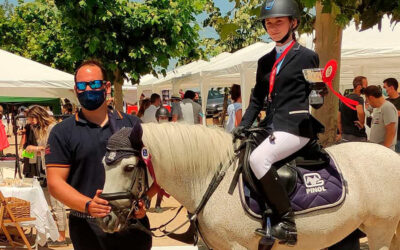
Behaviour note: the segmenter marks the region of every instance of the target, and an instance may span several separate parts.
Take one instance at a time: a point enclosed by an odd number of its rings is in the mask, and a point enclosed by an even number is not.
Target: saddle
[[[330,158],[328,154],[315,139],[310,141],[307,145],[297,152],[282,160],[273,164],[276,168],[281,181],[289,196],[294,192],[300,175],[298,167],[303,167],[317,169],[324,168],[328,163],[329,165]],[[270,135],[264,128],[252,128],[247,131],[247,139],[243,140],[237,151],[239,154],[239,166],[236,172],[235,177],[230,188],[229,193],[233,193],[235,187],[240,175],[242,175],[245,185],[249,188],[252,195],[257,200],[261,199],[263,195],[259,193],[258,182],[250,167],[249,158],[253,150]]]

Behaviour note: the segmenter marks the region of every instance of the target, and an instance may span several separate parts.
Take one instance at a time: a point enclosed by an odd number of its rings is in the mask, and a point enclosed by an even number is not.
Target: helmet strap
[[[287,33],[281,40],[277,41],[276,42],[276,43],[280,43],[282,44],[286,42],[293,33],[294,30],[293,29],[291,24],[290,27]]]

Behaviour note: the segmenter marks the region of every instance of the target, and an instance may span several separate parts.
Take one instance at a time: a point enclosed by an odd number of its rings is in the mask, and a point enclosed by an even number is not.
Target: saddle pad
[[[331,155],[330,160],[330,164],[323,168],[314,169],[311,167],[303,167],[297,166],[298,172],[300,176],[297,179],[296,189],[290,196],[292,206],[296,215],[302,214],[322,209],[331,208],[339,205],[345,200],[345,188],[342,175]],[[242,204],[247,212],[252,216],[257,218],[261,218],[260,214],[263,210],[260,207],[258,201],[252,198],[249,190],[244,183],[242,178],[239,179],[239,191],[241,195]]]

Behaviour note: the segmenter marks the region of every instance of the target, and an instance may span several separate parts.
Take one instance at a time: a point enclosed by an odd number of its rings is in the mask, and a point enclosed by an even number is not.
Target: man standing
[[[352,110],[341,102],[339,105],[338,120],[338,128],[339,132],[338,136],[338,140],[349,141],[356,141],[363,142],[367,141],[367,136],[365,130],[364,124],[365,118],[364,105],[364,101],[361,95],[365,89],[368,85],[367,78],[362,76],[357,76],[353,81],[353,92],[347,96],[349,98],[358,102],[358,105],[356,106],[356,110]]]
[[[395,151],[395,145],[397,141],[398,116],[398,112],[396,108],[392,103],[385,100],[380,89],[376,86],[370,86],[366,88],[365,93],[368,102],[374,109],[372,115],[372,124],[370,137],[370,141],[376,143],[383,145]]]
[[[188,90],[184,93],[184,98],[180,104],[182,113],[183,119],[184,122],[190,124],[201,124],[202,122],[202,106],[194,101],[196,95],[194,91]]]
[[[63,121],[55,126],[50,134],[46,151],[46,160],[48,187],[51,195],[66,205],[71,208],[69,223],[70,236],[75,250],[87,250],[126,249],[130,247],[146,250],[151,248],[151,237],[144,232],[131,229],[113,234],[105,233],[95,224],[95,218],[105,217],[112,209],[105,200],[99,198],[105,181],[105,172],[102,160],[105,154],[108,138],[120,128],[140,126],[140,119],[107,108],[106,95],[110,90],[111,86],[110,82],[105,80],[106,72],[100,63],[96,61],[86,61],[78,68],[75,74],[75,92],[82,107],[81,111]],[[142,207],[140,210],[135,212],[135,216],[141,219],[142,224],[149,228],[149,222]]]
[[[177,122],[178,120],[182,120],[182,113],[180,105],[181,101],[181,98],[179,96],[173,95],[171,97],[171,108],[172,120],[173,122]]]
[[[150,98],[150,106],[146,109],[142,118],[143,123],[147,123],[152,122],[157,123],[156,115],[156,111],[157,111],[161,104],[161,98],[159,94],[153,93]]]
[[[396,108],[398,112],[398,123],[397,138],[397,142],[395,147],[395,151],[400,154],[400,96],[398,92],[398,81],[394,78],[389,78],[385,80],[384,81],[384,92],[386,92],[388,96],[387,100],[391,102]]]

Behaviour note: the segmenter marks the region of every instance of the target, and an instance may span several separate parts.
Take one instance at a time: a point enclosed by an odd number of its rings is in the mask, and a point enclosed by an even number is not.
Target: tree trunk
[[[339,90],[340,74],[341,49],[342,37],[342,28],[335,24],[335,16],[331,13],[322,13],[322,5],[320,1],[317,1],[316,10],[316,16],[315,29],[316,35],[315,48],[320,60],[320,66],[324,67],[329,60],[334,59],[338,62],[338,69],[333,84],[333,88],[337,91]],[[325,104],[318,110],[313,109],[312,113],[319,121],[323,123],[326,129],[325,133],[320,135],[320,141],[324,146],[328,146],[334,144],[337,127],[337,116],[339,100],[334,94],[330,93],[325,97]]]
[[[114,86],[114,101],[115,109],[117,109],[119,111],[123,111],[123,91],[122,93],[123,77],[119,69],[118,69],[113,72],[114,78],[113,84]]]
[[[222,126],[223,128],[225,120],[227,111],[228,101],[229,90],[226,86],[224,89],[224,96],[223,107],[220,118],[220,126]]]

